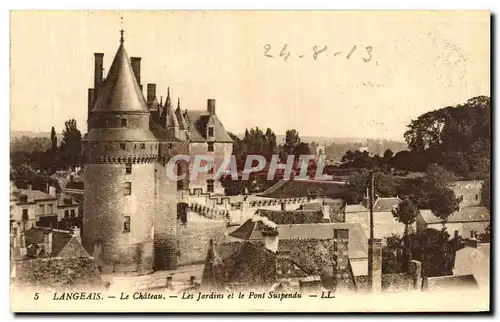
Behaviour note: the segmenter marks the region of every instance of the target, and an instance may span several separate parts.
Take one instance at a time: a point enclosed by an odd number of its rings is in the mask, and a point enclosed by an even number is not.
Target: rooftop
[[[260,196],[271,198],[290,198],[299,197],[316,196],[334,198],[332,199],[341,198],[345,195],[345,182],[331,181],[307,180],[281,180],[260,194]]]
[[[465,207],[456,212],[453,213],[447,220],[448,223],[459,222],[481,222],[490,221],[490,213],[487,208],[480,206],[476,207]],[[424,221],[428,224],[441,223],[442,220],[433,214],[431,210],[426,209],[424,210],[420,210],[420,213]]]

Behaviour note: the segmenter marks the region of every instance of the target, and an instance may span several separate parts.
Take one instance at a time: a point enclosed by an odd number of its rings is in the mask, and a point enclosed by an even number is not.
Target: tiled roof
[[[71,206],[77,206],[79,203],[75,201],[73,197],[67,194],[66,194],[63,193],[58,196],[58,207]]]
[[[52,232],[52,251],[51,256],[54,257],[62,256],[67,257],[80,257],[82,255],[81,248],[83,246],[77,247],[74,244],[73,237],[71,232],[41,227],[33,227],[25,231],[25,240],[27,248],[31,245],[40,245],[44,243],[44,236],[51,232]],[[72,246],[66,250],[67,245],[71,241]],[[63,249],[65,249],[64,253],[62,254]],[[79,256],[75,255],[80,254]],[[69,250],[73,249],[73,251]]]
[[[351,205],[346,205],[345,210],[346,213],[365,212],[369,212],[369,209],[368,209],[361,204],[349,204]]]
[[[211,281],[223,286],[238,285],[271,286],[276,280],[276,268],[275,255],[260,245],[256,245],[249,242],[233,242],[229,243],[213,243],[209,250],[206,263],[203,274],[203,282]]]
[[[452,276],[428,277],[428,290],[432,291],[456,289],[456,290],[473,289],[477,289],[479,286],[474,276],[472,274],[468,275]]]
[[[323,215],[322,211],[299,210],[285,211],[279,211],[264,209],[259,209],[256,211],[256,215],[260,215],[262,217],[266,217],[270,220],[276,224],[280,225],[285,224],[295,224],[318,223],[323,223]]]
[[[261,196],[272,198],[282,198],[305,197],[315,195],[332,198],[342,198],[346,195],[345,183],[341,182],[331,181],[305,180],[281,180],[259,195]]]
[[[107,76],[98,95],[92,111],[140,112],[149,113],[148,109],[141,90],[134,73],[124,46],[122,42],[115,56]]]
[[[368,249],[367,240],[360,223],[318,223],[316,224],[301,224],[279,225],[277,227],[279,235],[279,246],[286,240],[291,240],[326,239],[333,238],[333,229],[349,229],[349,239],[348,252],[350,258],[366,258]],[[249,220],[228,235],[239,238],[246,240],[262,240],[263,236],[256,222]]]
[[[27,202],[32,202],[40,200],[55,200],[58,198],[41,191],[35,190],[22,189],[18,189],[19,193],[19,195],[25,195],[29,198],[27,198]]]
[[[481,222],[490,221],[490,212],[484,207],[480,206],[478,207],[465,207],[456,212],[453,213],[447,220],[448,223],[459,222]],[[420,210],[420,213],[424,221],[428,224],[441,223],[441,219],[434,215],[431,210],[425,209],[427,210]]]
[[[374,213],[375,212],[390,212],[397,207],[402,200],[397,197],[390,197],[386,198],[378,198],[375,202],[373,206]]]
[[[214,134],[215,142],[225,142],[232,143],[233,141],[225,129],[222,123],[216,115],[211,115],[204,111],[187,111],[186,123],[189,125],[189,134],[191,142],[207,142],[207,124],[210,122],[214,127]]]

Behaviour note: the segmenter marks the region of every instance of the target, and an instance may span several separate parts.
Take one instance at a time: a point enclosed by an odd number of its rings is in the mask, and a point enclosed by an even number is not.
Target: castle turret
[[[136,61],[134,70],[124,47],[123,30],[120,45],[104,82],[94,88],[100,88],[89,116],[90,129],[85,138],[84,145],[85,168],[84,173],[84,189],[82,242],[87,251],[92,254],[104,273],[116,273],[145,274],[152,272],[154,256],[155,184],[155,164],[158,154],[158,141],[150,131],[149,124],[150,115],[139,84],[140,72]]]
[[[170,93],[170,89],[168,88],[167,92],[167,96],[160,120],[160,124],[168,131],[170,137],[179,137],[179,123],[175,114],[172,108],[171,103]]]
[[[175,115],[178,121],[180,130],[187,130],[187,123],[183,114],[180,107],[180,98],[178,98],[178,100],[177,107],[175,111]]]

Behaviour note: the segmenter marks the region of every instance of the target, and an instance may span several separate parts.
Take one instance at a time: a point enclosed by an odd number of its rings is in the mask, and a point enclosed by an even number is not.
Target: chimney
[[[215,99],[208,99],[207,102],[207,111],[210,115],[214,115],[216,114],[215,103]]]
[[[172,287],[172,276],[167,276],[166,279],[166,287],[167,289],[171,289]]]
[[[334,242],[334,249],[335,267],[334,280],[335,290],[346,289],[350,283],[346,280],[350,275],[350,271],[348,263],[348,247],[349,229],[337,229],[333,228]]]
[[[147,103],[151,103],[156,95],[156,84],[148,83],[147,86]]]
[[[382,240],[380,239],[373,239],[373,253],[372,251],[373,259],[373,268],[372,291],[375,293],[381,292],[382,280]]]
[[[415,289],[419,289],[421,282],[422,264],[421,262],[416,260],[412,260],[411,263],[411,272],[413,283],[413,288]]]
[[[323,220],[324,223],[327,223],[331,221],[330,218],[330,207],[328,203],[327,202],[323,202],[322,204]]]
[[[474,248],[478,248],[478,240],[475,238],[468,238],[464,239],[465,246],[468,247]]]
[[[57,191],[55,186],[49,186],[48,193],[50,196],[57,197]]]
[[[102,53],[94,53],[95,66],[94,69],[94,95],[95,93],[94,100],[97,96],[101,88],[103,80],[103,58],[104,54]]]
[[[264,245],[265,248],[275,253],[277,252],[279,243],[279,239],[278,235],[279,235],[277,228],[278,227],[272,227],[266,226],[262,232],[263,239]]]
[[[79,227],[75,226],[74,225],[71,229],[73,239],[74,238],[75,238],[81,242],[81,232]]]
[[[136,78],[138,83],[141,87],[142,90],[141,77],[141,58],[139,57],[131,57],[131,65]]]
[[[304,295],[312,294],[316,294],[320,293],[322,285],[320,276],[316,275],[312,275],[314,276],[308,276],[304,278],[299,279],[299,283],[300,293]]]
[[[89,125],[91,112],[92,111],[94,99],[94,90],[93,88],[89,88],[88,91],[88,107],[87,122]],[[91,126],[87,127],[90,128],[90,127]]]
[[[32,190],[32,184],[28,184],[27,186],[27,190]]]
[[[44,248],[47,256],[51,256],[52,252],[52,246],[53,234],[52,230],[51,230],[44,234]]]
[[[27,254],[27,250],[26,246],[25,235],[23,231],[20,235],[19,247],[20,253],[21,256],[25,256]]]

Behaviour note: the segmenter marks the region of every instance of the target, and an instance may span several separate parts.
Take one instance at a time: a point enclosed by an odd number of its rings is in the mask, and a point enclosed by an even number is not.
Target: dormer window
[[[213,126],[209,126],[208,129],[208,137],[212,138],[213,136],[214,138],[214,128]]]

